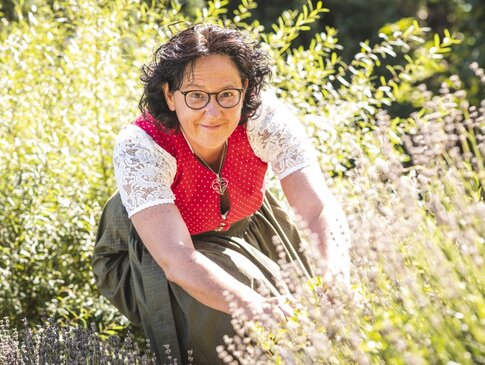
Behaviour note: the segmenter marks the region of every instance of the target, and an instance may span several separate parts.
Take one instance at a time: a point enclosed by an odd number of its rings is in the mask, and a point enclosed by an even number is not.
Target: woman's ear
[[[167,103],[168,107],[172,112],[175,111],[174,93],[170,91],[169,85],[168,83],[164,83],[162,86],[162,88],[166,103]]]

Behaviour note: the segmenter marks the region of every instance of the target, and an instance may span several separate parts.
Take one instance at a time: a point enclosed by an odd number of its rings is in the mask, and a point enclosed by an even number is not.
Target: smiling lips
[[[219,125],[200,125],[201,127],[211,129],[215,129],[223,125],[221,124]]]

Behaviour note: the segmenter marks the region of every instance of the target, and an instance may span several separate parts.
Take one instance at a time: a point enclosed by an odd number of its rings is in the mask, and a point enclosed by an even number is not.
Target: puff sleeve
[[[270,164],[275,174],[280,180],[294,172],[299,170],[313,163],[316,159],[313,147],[303,127],[298,119],[284,103],[278,99],[273,91],[265,91],[262,96],[262,104],[257,115],[247,122],[247,133],[250,144],[255,154],[265,162]]]
[[[128,213],[129,217],[138,212],[149,207],[160,204],[174,203],[175,197],[170,187],[176,173],[176,159],[162,148],[144,131],[136,125],[128,125],[117,135],[113,159],[115,175],[122,202]]]

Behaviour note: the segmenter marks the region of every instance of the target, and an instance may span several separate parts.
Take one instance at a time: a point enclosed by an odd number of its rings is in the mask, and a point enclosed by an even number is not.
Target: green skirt
[[[224,363],[217,357],[216,347],[223,344],[223,335],[234,336],[230,315],[210,308],[197,301],[176,284],[167,281],[165,274],[146,249],[133,226],[117,192],[106,204],[100,222],[94,250],[93,270],[98,290],[135,325],[141,325],[159,362],[166,360],[168,356],[178,359],[177,363],[187,363],[188,351],[192,354],[194,364],[220,364]],[[255,289],[265,287],[271,295],[285,294],[285,284],[277,281],[279,269],[277,262],[279,254],[274,242],[280,242],[288,257],[309,271],[307,260],[299,251],[300,237],[295,225],[270,193],[266,193],[265,199],[261,208],[251,216],[235,224],[226,232],[209,232],[192,236],[194,247],[243,283]]]

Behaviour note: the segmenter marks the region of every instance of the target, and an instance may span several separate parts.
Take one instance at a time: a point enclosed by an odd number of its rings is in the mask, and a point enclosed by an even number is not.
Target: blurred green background
[[[358,50],[360,42],[366,40],[376,41],[380,28],[389,23],[393,23],[403,18],[412,17],[418,19],[421,25],[430,27],[433,32],[443,33],[444,28],[457,33],[462,41],[460,45],[455,47],[448,70],[449,74],[458,74],[466,83],[466,87],[473,101],[477,102],[483,98],[484,91],[467,66],[476,61],[482,67],[485,63],[485,3],[480,0],[377,0],[373,1],[355,0],[330,0],[323,3],[330,11],[311,24],[312,31],[322,31],[326,26],[330,26],[338,30],[338,37],[343,48],[341,53],[344,60],[348,62]],[[252,18],[257,19],[268,30],[284,10],[300,8],[307,1],[297,0],[280,1],[274,0],[266,0],[252,11]],[[208,5],[206,0],[188,0],[180,2],[182,12],[189,16],[195,15],[195,9],[200,9]],[[0,9],[8,20],[18,19],[18,15],[15,10],[15,0],[3,0]],[[32,5],[54,4],[55,0],[26,0],[21,2],[24,16]],[[294,45],[308,45],[312,37],[311,31],[298,37]],[[226,7],[229,13],[233,11],[240,5],[239,1],[228,1]],[[142,0],[148,4],[156,3],[162,4],[170,2],[157,0],[156,1]]]

